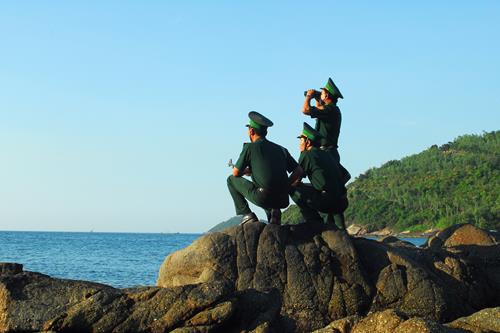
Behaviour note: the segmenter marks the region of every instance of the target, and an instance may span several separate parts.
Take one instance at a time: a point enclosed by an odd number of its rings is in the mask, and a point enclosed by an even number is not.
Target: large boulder
[[[234,261],[235,246],[230,236],[216,232],[207,235],[197,240],[187,248],[177,251],[167,257],[160,269],[157,285],[164,287],[171,287],[204,282],[222,280],[233,281],[236,275]]]
[[[417,317],[443,323],[475,312],[483,308],[500,305],[500,249],[497,243],[486,245],[478,238],[479,244],[448,246],[444,244],[430,248],[420,248],[392,237],[378,241],[361,238],[351,238],[344,232],[325,225],[301,225],[280,227],[256,222],[230,228],[221,233],[204,236],[191,246],[166,258],[160,270],[158,285],[168,287],[175,281],[181,281],[187,272],[178,269],[188,266],[190,279],[197,282],[226,281],[240,291],[253,288],[259,291],[276,290],[281,298],[281,326],[288,331],[306,332],[324,327],[330,322],[350,316],[364,316],[368,311],[377,312],[392,309],[406,318]],[[407,325],[420,323],[411,320]],[[215,246],[214,239],[221,239]]]
[[[487,308],[467,317],[459,318],[452,322],[447,324],[442,324],[435,321],[416,316],[414,317],[408,317],[400,312],[392,309],[376,312],[369,313],[366,317],[352,316],[334,321],[324,328],[315,331],[312,333],[385,333],[389,332],[400,333],[485,333],[500,332],[500,308]]]
[[[256,222],[234,227],[223,232],[205,235],[190,246],[167,257],[160,270],[157,287],[118,289],[96,283],[52,278],[46,275],[24,271],[19,264],[0,263],[0,332],[27,332],[42,331],[65,332],[168,332],[186,333],[203,332],[309,332],[319,328],[324,332],[485,332],[497,330],[500,301],[500,246],[497,242],[485,244],[477,238],[480,244],[446,243],[458,229],[444,230],[441,242],[425,248],[416,247],[391,237],[378,241],[351,237],[332,226],[320,225],[275,226]],[[485,308],[492,309],[472,314]]]
[[[158,281],[158,286],[169,287],[184,279],[188,274],[191,281],[204,282],[223,280],[232,284],[237,291],[253,288],[259,291],[274,289],[278,291],[282,301],[282,325],[288,330],[310,331],[336,319],[351,315],[364,313],[370,305],[372,288],[362,267],[353,243],[346,233],[327,226],[316,225],[277,226],[254,222],[228,229],[221,233],[214,233],[203,237],[189,247],[166,258],[160,270]],[[215,244],[214,239],[222,240]],[[222,260],[217,256],[222,253]]]
[[[358,236],[359,236],[363,235],[367,233],[367,229],[363,226],[354,224],[350,224],[346,229],[349,235]]]
[[[426,333],[451,333],[456,331],[431,320],[417,317],[408,318],[403,314],[392,309],[388,309],[380,312],[376,312],[369,315],[358,322],[354,326],[348,333],[386,333],[390,332],[397,333],[407,333],[411,332]]]
[[[473,314],[467,317],[458,318],[454,321],[450,323],[446,324],[449,328],[462,329],[468,332],[479,333],[500,332],[500,306],[495,308],[490,308],[484,309]]]
[[[485,230],[478,228],[471,224],[459,224],[446,229],[429,238],[426,246],[433,248],[452,247],[463,245],[473,245],[484,246],[497,245],[498,243],[495,235]]]
[[[277,326],[281,304],[276,291],[260,292],[250,289],[235,293],[232,286],[222,281],[216,281],[199,284],[192,284],[170,288],[144,287],[119,290],[105,285],[87,282],[52,278],[42,274],[22,271],[19,264],[0,264],[0,332],[34,332],[39,331],[72,332],[169,332],[175,330],[179,332],[214,332],[218,331],[235,332]]]

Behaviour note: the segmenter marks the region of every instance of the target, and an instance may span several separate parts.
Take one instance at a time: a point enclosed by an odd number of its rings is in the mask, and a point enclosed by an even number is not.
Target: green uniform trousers
[[[284,192],[274,192],[258,187],[252,182],[242,177],[229,176],[227,180],[228,188],[234,203],[237,215],[245,215],[251,213],[247,200],[247,199],[254,204],[264,209],[269,216],[271,209],[285,208],[289,205],[288,193]]]
[[[329,218],[335,219],[327,222],[340,224],[341,227],[344,227],[343,214],[348,205],[347,197],[345,196],[338,198],[333,197],[327,193],[316,190],[311,184],[300,184],[294,188],[290,195],[293,201],[297,204],[304,219],[307,222],[324,221],[320,214],[321,213],[329,214]]]

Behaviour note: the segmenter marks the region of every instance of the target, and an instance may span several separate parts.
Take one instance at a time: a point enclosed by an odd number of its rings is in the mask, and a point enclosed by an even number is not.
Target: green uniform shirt
[[[249,165],[252,173],[252,181],[258,186],[270,190],[283,191],[287,191],[288,185],[288,176],[287,171],[292,172],[298,165],[297,163],[285,148],[265,139],[260,139],[252,143],[245,143],[239,158],[235,165],[241,172]]]
[[[333,196],[338,197],[346,193],[341,178],[340,170],[337,162],[333,158],[329,152],[313,147],[312,149],[302,152],[299,159],[299,163],[315,189],[319,191],[325,191]]]
[[[333,103],[331,103],[327,105],[326,104],[323,110],[321,110],[315,107],[310,107],[310,117],[317,119],[315,128],[323,137],[321,141],[321,145],[326,146],[332,146],[336,148],[338,147],[338,139],[340,131],[341,123],[341,113],[339,108]]]

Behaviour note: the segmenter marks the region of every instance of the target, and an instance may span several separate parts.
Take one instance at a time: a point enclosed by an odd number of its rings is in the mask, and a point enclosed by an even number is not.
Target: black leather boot
[[[242,225],[249,222],[257,222],[259,221],[256,215],[252,212],[243,216],[241,220],[240,225]]]
[[[269,221],[270,225],[271,224],[281,225],[281,210],[279,209],[272,209],[271,212],[271,218]]]

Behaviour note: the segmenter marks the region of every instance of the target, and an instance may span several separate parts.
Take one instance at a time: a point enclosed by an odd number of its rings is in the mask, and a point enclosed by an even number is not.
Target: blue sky
[[[237,159],[246,136],[247,112],[257,110],[275,121],[268,137],[298,157],[297,135],[306,119],[300,112],[304,89],[322,87],[330,75],[346,98],[339,102],[343,117],[339,148],[343,163],[355,177],[370,168],[423,150],[434,144],[443,144],[460,135],[500,129],[500,22],[500,1],[415,1],[365,1],[310,3],[295,1],[210,2],[194,1],[14,1],[0,3],[0,230],[28,230],[158,232],[201,232],[235,214],[226,186],[228,158]]]

